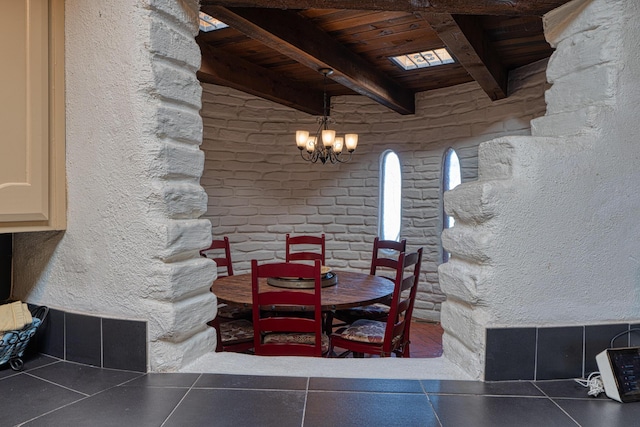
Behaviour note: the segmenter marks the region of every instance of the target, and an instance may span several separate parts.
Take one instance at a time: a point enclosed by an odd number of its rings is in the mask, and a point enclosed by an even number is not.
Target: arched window
[[[380,168],[380,175],[379,236],[382,240],[392,240],[399,241],[400,237],[401,221],[401,200],[402,182],[400,164],[398,156],[392,150],[387,150],[381,155]]]
[[[459,158],[453,148],[449,148],[445,153],[443,161],[442,194],[446,191],[453,189],[461,183],[461,174]],[[448,216],[444,210],[444,202],[443,205],[443,230],[454,226],[455,221],[452,216]],[[443,250],[443,262],[447,262],[449,258],[449,253]]]

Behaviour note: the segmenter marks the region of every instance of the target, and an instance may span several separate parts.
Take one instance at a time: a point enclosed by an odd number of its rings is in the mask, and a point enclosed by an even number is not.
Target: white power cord
[[[589,387],[588,395],[591,396],[597,397],[599,394],[604,392],[604,385],[599,372],[592,372],[586,380],[580,379],[575,379],[575,381],[584,387]]]

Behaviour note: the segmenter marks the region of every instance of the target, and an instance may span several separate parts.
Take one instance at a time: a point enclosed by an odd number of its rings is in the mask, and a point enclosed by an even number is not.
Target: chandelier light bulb
[[[346,147],[349,152],[353,152],[356,149],[358,141],[358,135],[356,134],[346,134],[345,137],[345,143]]]
[[[324,147],[328,148],[332,146],[334,142],[335,138],[335,130],[334,130],[324,129],[326,130],[322,130],[322,139]]]
[[[311,154],[314,151],[316,143],[316,138],[314,137],[309,137],[306,143],[306,148],[307,152]]]
[[[299,130],[297,131],[296,132],[296,140],[297,146],[300,150],[304,149],[307,144],[307,142],[309,138],[309,131]]]
[[[333,149],[334,153],[339,154],[343,151],[342,150],[344,142],[344,138],[342,137],[336,137],[333,144]]]

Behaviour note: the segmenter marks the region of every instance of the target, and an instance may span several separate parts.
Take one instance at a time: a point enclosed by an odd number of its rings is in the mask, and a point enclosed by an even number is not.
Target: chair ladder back
[[[322,356],[322,326],[321,293],[322,286],[321,277],[321,261],[316,259],[313,266],[300,263],[271,263],[259,265],[257,260],[252,260],[252,285],[254,340],[254,350],[256,355],[284,355],[307,356]],[[314,278],[314,287],[312,293],[308,290],[287,290],[269,291],[261,290],[260,281],[272,277],[291,277]],[[313,344],[293,342],[286,342],[264,343],[264,335],[276,333],[299,333],[314,334]],[[301,310],[314,314],[312,318],[295,317]],[[276,312],[269,317],[262,317],[262,310]],[[295,306],[295,311],[286,311],[287,306]]]
[[[399,255],[398,259],[399,267],[396,273],[395,285],[386,328],[385,333],[385,339],[383,345],[383,353],[388,354],[407,345],[409,340],[409,332],[413,309],[417,292],[423,249],[422,247],[415,252],[407,254],[403,252]]]
[[[214,239],[209,247],[200,251],[201,256],[208,258],[216,262],[218,268],[225,268],[227,272],[227,276],[233,276],[233,271],[229,239],[226,236],[222,239]],[[224,252],[224,256],[214,256],[209,258],[208,252],[214,250],[218,251],[223,250]]]
[[[381,240],[377,236],[374,241],[370,271],[370,275],[375,275],[378,267],[383,267],[394,270],[396,269],[397,255],[406,251],[406,238],[400,241],[388,240]]]
[[[262,331],[274,331],[285,330],[288,332],[307,332],[311,333],[315,332],[315,319],[285,317],[264,317],[259,320]]]
[[[318,259],[320,260],[322,265],[326,264],[325,259],[326,255],[325,238],[325,234],[318,236],[303,235],[301,236],[291,236],[287,233],[286,238],[286,254],[285,258],[286,262],[297,261],[312,261]],[[311,246],[318,246],[317,251],[312,250]],[[296,247],[300,247],[300,251],[292,251]]]

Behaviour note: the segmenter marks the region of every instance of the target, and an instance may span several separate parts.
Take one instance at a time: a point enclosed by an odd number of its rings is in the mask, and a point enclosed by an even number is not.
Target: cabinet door
[[[0,157],[1,161],[0,174],[0,213],[2,221],[35,220],[46,220],[48,216],[48,134],[46,126],[48,106],[47,82],[48,78],[47,41],[47,5],[40,1],[4,1],[0,15],[0,53],[3,65],[0,69],[0,126],[1,131]]]
[[[53,186],[59,179],[56,170],[61,164],[54,163],[60,154],[60,142],[63,146],[64,132],[61,135],[54,110],[60,103],[52,90],[60,76],[55,68],[56,58],[54,54],[61,47],[57,39],[63,32],[55,32],[53,14],[57,2],[46,0],[3,0],[0,4],[0,131],[0,232],[6,231],[6,226],[22,228],[32,225],[40,229],[59,228],[59,219],[53,218],[60,212],[53,197],[61,197]]]

